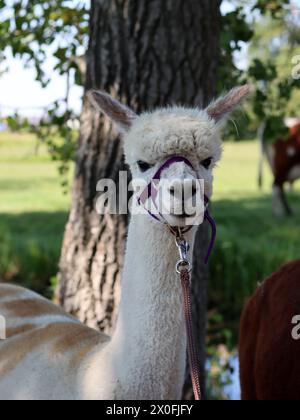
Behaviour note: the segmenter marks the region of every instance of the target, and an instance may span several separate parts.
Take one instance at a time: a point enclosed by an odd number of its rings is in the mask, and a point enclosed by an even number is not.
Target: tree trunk
[[[220,9],[221,0],[94,0],[91,7],[90,24],[90,41],[87,57],[86,89],[98,88],[113,94],[138,112],[158,106],[175,103],[205,106],[215,94],[217,64],[219,55]],[[120,276],[122,270],[127,221],[125,216],[100,216],[95,212],[96,188],[97,181],[103,178],[118,180],[118,173],[124,166],[120,142],[113,129],[105,118],[95,113],[85,100],[81,120],[81,132],[78,147],[71,213],[66,229],[60,263],[59,284],[56,297],[58,301],[68,311],[89,325],[110,333],[115,323],[120,295]],[[202,378],[204,377],[207,286],[208,274],[203,262],[206,249],[203,245],[207,240],[207,226],[200,229],[196,244],[193,299],[194,313],[200,346]]]

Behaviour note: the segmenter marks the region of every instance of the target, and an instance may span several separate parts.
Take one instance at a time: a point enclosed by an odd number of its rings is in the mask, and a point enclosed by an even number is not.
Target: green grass
[[[35,153],[36,141],[32,135],[0,133],[0,277],[7,281],[13,281],[31,287],[40,292],[45,293],[52,277],[56,274],[64,227],[67,219],[70,197],[63,194],[57,169],[57,164],[52,162],[45,147],[39,147],[38,155]]]
[[[0,213],[4,213],[43,212],[67,211],[69,203],[69,197],[65,196],[60,186],[60,180],[58,175],[57,166],[50,158],[45,147],[41,146],[39,148],[38,155],[35,154],[36,139],[31,135],[25,135],[0,133]]]
[[[300,192],[298,187],[289,195],[295,214],[291,219],[279,219],[273,216],[271,206],[271,177],[269,169],[265,168],[265,184],[263,192],[258,191],[256,180],[257,176],[258,144],[254,142],[242,142],[240,143],[225,143],[224,158],[215,172],[215,189],[212,212],[217,222],[218,230],[217,242],[211,260],[211,274],[209,292],[209,330],[207,346],[210,357],[219,363],[216,343],[225,343],[231,348],[236,347],[239,318],[245,300],[255,289],[258,283],[284,263],[299,257],[300,243]],[[61,186],[56,163],[51,161],[45,147],[40,147],[38,154],[35,154],[36,140],[32,135],[0,133],[0,279],[19,283],[51,297],[50,280],[56,275],[65,223],[67,221],[70,196],[64,195]],[[215,387],[219,392],[220,386],[210,385],[211,390]]]
[[[282,264],[299,256],[300,242],[299,228],[300,222],[300,193],[298,187],[289,197],[296,215],[290,219],[278,219],[271,214],[271,174],[266,166],[265,171],[266,176],[264,190],[259,192],[256,184],[257,172],[258,146],[256,142],[242,142],[240,143],[225,143],[224,158],[215,172],[215,191],[212,211],[218,226],[218,234],[217,243],[211,259],[210,306],[219,322],[223,319],[230,329],[236,332],[240,312],[246,298],[254,291],[257,284]],[[23,135],[0,133],[0,275],[3,279],[18,282],[44,293],[49,284],[50,278],[56,275],[64,227],[67,219],[70,199],[69,195],[64,195],[61,186],[56,163],[51,161],[45,147],[40,147],[38,155],[35,154],[36,139],[30,135]]]
[[[259,282],[276,270],[283,264],[300,256],[300,237],[299,233],[300,219],[300,196],[299,185],[295,184],[295,191],[288,196],[295,214],[292,218],[280,219],[272,215],[272,203],[271,190],[272,180],[269,168],[265,167],[265,182],[263,191],[259,191],[257,187],[257,175],[258,145],[254,142],[242,142],[240,143],[225,143],[225,149],[224,158],[215,172],[215,192],[212,210],[218,224],[218,238],[211,262],[210,296],[212,308],[217,308],[227,323],[233,327],[236,334],[240,312],[247,297],[252,294]]]

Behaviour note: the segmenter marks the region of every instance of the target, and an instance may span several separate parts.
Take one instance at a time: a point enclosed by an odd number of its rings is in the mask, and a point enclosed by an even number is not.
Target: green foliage
[[[283,139],[288,137],[289,133],[289,129],[283,123],[284,113],[282,113],[281,116],[272,116],[274,115],[269,116],[266,120],[266,125],[264,133],[264,136],[267,141],[272,142],[280,138]]]
[[[222,344],[223,345],[209,345],[207,352],[208,356],[207,377],[207,400],[227,400],[230,398],[226,393],[226,388],[225,387],[232,384],[232,376],[234,369],[231,363],[232,359],[237,356],[235,353],[231,354],[228,350],[226,346]]]
[[[250,68],[249,66],[248,76],[256,90],[253,100],[253,105],[250,113],[253,123],[256,128],[260,125],[263,120],[266,124],[266,130],[265,135],[267,140],[271,141],[275,141],[280,137],[285,137],[288,133],[287,129],[284,124],[284,118],[294,116],[299,117],[300,100],[295,96],[295,92],[299,90],[300,82],[292,77],[293,66],[292,61],[293,57],[300,54],[300,48],[297,41],[299,34],[300,20],[292,17],[289,1],[273,2],[258,1],[257,7],[263,13],[263,17],[255,24],[253,38],[250,44],[249,50]]]
[[[84,76],[82,67],[79,63],[83,60],[88,40],[88,29],[89,13],[87,0],[59,0],[50,0],[41,2],[37,0],[0,0],[0,50],[2,50],[2,61],[10,53],[15,57],[21,58],[27,66],[33,66],[36,71],[36,79],[45,87],[49,83],[51,75],[45,72],[44,63],[50,52],[55,59],[53,70],[66,77],[68,86],[65,92],[61,92],[61,98],[50,105],[40,127],[32,129],[42,142],[46,143],[54,160],[60,161],[59,171],[62,176],[63,187],[67,185],[69,167],[74,155],[75,142],[74,131],[70,123],[78,117],[69,110],[69,85],[74,84],[83,84]],[[27,121],[21,121],[17,115],[8,119],[9,126],[13,131],[30,128]]]
[[[242,136],[255,135],[256,131],[262,122],[266,122],[266,139],[274,142],[278,137],[287,136],[287,130],[284,124],[284,118],[288,116],[299,116],[300,94],[296,93],[300,85],[300,81],[292,79],[292,57],[300,54],[299,44],[300,34],[300,26],[299,17],[293,17],[291,12],[292,4],[289,0],[255,0],[248,2],[237,0],[234,3],[236,9],[222,18],[223,28],[221,40],[222,54],[220,66],[219,82],[218,89],[222,90],[233,85],[250,81],[255,88],[251,106],[247,107],[247,117],[239,125],[239,131]],[[250,42],[248,58],[249,62],[249,69],[247,73],[243,72],[236,68],[236,64],[234,60],[235,55],[241,48],[241,44]],[[227,129],[229,137],[236,138],[235,127],[231,126]]]
[[[28,119],[24,118],[21,118],[19,114],[17,113],[15,113],[15,114],[6,118],[6,122],[8,126],[8,127],[12,132],[25,131],[30,131],[30,125]]]
[[[67,193],[69,184],[69,173],[70,165],[74,158],[78,135],[77,131],[72,128],[72,121],[76,120],[76,116],[72,112],[68,111],[64,113],[58,113],[59,105],[55,103],[53,107],[48,110],[47,117],[43,120],[41,122],[39,126],[31,127],[31,132],[37,135],[40,141],[47,146],[49,152],[53,160],[58,162],[58,168],[62,187],[65,193]]]
[[[0,3],[0,45],[3,50],[6,48],[10,50],[15,57],[21,57],[29,65],[33,65],[36,70],[37,80],[41,82],[45,87],[49,81],[49,75],[46,75],[43,66],[45,60],[47,56],[47,51],[50,46],[57,61],[55,68],[63,75],[73,67],[77,73],[79,70],[73,58],[83,54],[86,46],[88,27],[88,11],[85,1],[79,0],[71,2],[67,0],[50,0],[46,1],[34,0],[2,0]]]
[[[220,63],[218,69],[218,91],[222,92],[239,83],[242,72],[237,68],[234,62],[234,55],[236,52],[241,50],[242,44],[250,41],[253,35],[252,29],[246,20],[246,11],[244,7],[237,5],[236,9],[222,17],[222,27],[220,43],[221,53]]]
[[[290,0],[256,0],[256,3],[252,10],[254,10],[252,11],[258,10],[263,14],[270,14],[271,17],[276,19],[281,19],[282,17],[282,12],[284,8],[290,4]]]

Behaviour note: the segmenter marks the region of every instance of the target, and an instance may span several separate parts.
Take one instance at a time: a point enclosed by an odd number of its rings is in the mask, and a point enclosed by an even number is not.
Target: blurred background
[[[299,257],[300,191],[297,182],[286,186],[287,199],[294,214],[275,216],[272,192],[273,175],[267,159],[261,160],[261,153],[281,139],[285,142],[300,117],[300,0],[231,0],[204,2],[174,0],[173,12],[161,9],[163,1],[148,0],[149,10],[140,10],[134,1],[108,1],[98,16],[96,2],[73,0],[66,1],[0,0],[0,279],[29,287],[50,298],[59,290],[56,300],[84,320],[101,328],[110,329],[115,316],[99,318],[77,307],[62,295],[72,272],[80,270],[75,264],[67,269],[65,256],[74,240],[66,237],[72,227],[69,220],[62,250],[65,229],[71,207],[83,221],[92,215],[75,206],[72,190],[83,192],[78,186],[80,167],[79,151],[92,145],[85,157],[89,161],[97,152],[97,175],[103,173],[99,169],[110,157],[105,140],[97,147],[87,140],[79,118],[85,123],[86,107],[83,103],[84,90],[93,87],[101,87],[115,94],[139,110],[167,102],[197,103],[205,102],[235,86],[248,81],[255,87],[251,99],[225,128],[224,158],[215,172],[215,189],[212,210],[218,226],[218,239],[210,264],[208,294],[208,327],[206,337],[207,394],[209,398],[239,399],[238,373],[236,361],[239,319],[244,303],[261,281],[284,263]],[[183,60],[181,65],[170,55],[148,49],[147,58],[140,53],[151,40],[146,42],[147,28],[170,26],[169,41],[172,36],[172,19],[176,13],[186,16],[185,34],[190,34],[183,49],[196,57],[188,74]],[[160,67],[180,73],[184,80],[198,79],[191,85],[185,81],[179,88],[176,81],[169,81],[166,88],[144,76],[150,69],[154,76]],[[197,33],[198,22],[191,17],[198,7],[203,7],[202,37],[208,36],[201,45]],[[258,187],[258,164],[263,165],[265,176],[264,183]],[[212,60],[211,74],[206,75],[200,60]],[[134,82],[122,81],[132,65],[134,75]],[[130,60],[121,49],[126,47],[124,39],[131,41]],[[198,97],[194,89],[207,85],[213,86]],[[89,274],[79,275],[81,285],[86,276],[99,276],[90,270]],[[156,15],[167,16],[169,12],[173,15],[160,23]],[[168,80],[168,72],[161,69],[161,80]],[[262,135],[267,143],[263,147],[259,140]],[[88,203],[91,193],[87,193],[82,195]],[[115,260],[119,273],[122,262]],[[103,138],[108,135],[98,126]],[[115,150],[114,159],[122,159]],[[191,90],[191,96],[184,94],[187,89]],[[209,56],[213,44],[214,57]],[[201,53],[199,57],[193,53],[199,49]],[[129,20],[128,28],[121,26]],[[119,234],[123,226],[117,226]]]

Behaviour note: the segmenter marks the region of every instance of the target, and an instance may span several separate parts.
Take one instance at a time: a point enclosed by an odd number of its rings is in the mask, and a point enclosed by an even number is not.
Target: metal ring
[[[189,261],[185,260],[179,260],[176,265],[176,270],[177,274],[182,274],[180,273],[184,270],[186,270],[190,273],[192,271],[192,267]]]

